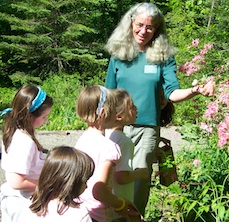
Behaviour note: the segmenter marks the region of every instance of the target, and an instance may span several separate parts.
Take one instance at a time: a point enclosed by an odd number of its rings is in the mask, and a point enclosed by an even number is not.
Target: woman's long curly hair
[[[161,12],[155,4],[148,2],[143,3],[139,3],[130,8],[122,18],[118,25],[113,32],[107,42],[105,48],[109,53],[113,57],[123,61],[131,61],[136,58],[139,52],[139,47],[133,36],[133,30],[132,23],[139,14],[146,14],[152,17],[154,22],[155,28],[155,33],[152,39],[148,44],[146,51],[146,55],[147,61],[157,64],[163,63],[170,57],[175,55],[175,49],[169,41],[166,32],[166,28],[165,24],[164,17]]]

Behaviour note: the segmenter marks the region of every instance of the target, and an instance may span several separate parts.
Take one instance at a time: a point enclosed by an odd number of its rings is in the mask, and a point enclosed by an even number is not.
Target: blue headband
[[[39,87],[37,87],[39,90],[37,94],[37,95],[32,102],[30,107],[29,110],[30,113],[34,112],[36,110],[42,105],[46,98],[46,92],[44,91]]]
[[[34,112],[36,110],[42,105],[46,98],[46,92],[44,92],[40,87],[36,87],[38,88],[38,92],[37,95],[32,102],[30,107],[29,110],[30,113]],[[10,113],[12,110],[12,108],[7,108],[3,110],[0,116],[2,116],[6,114],[6,113]]]
[[[103,107],[106,100],[107,93],[107,89],[105,87],[101,86],[99,86],[100,88],[100,98],[97,109],[96,110],[96,114],[98,115],[102,107]]]
[[[0,116],[2,116],[6,114],[6,113],[10,113],[12,110],[12,108],[7,108],[2,111]]]

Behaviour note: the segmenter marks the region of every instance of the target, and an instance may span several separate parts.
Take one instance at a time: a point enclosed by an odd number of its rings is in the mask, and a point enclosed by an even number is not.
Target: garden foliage
[[[195,118],[195,124],[191,123],[186,120],[181,128],[180,132],[186,140],[190,142],[190,146],[182,148],[184,149],[176,154],[176,160],[174,164],[177,166],[179,180],[168,187],[160,186],[157,179],[151,191],[151,197],[148,205],[146,217],[148,221],[166,221],[209,222],[222,222],[229,221],[229,170],[228,166],[229,162],[229,81],[228,77],[229,63],[226,59],[219,62],[217,58],[219,51],[214,48],[214,44],[210,43],[201,43],[200,39],[195,39],[187,48],[187,53],[190,59],[180,66],[179,71],[181,75],[185,75],[189,78],[187,84],[191,84],[194,82],[200,84],[204,84],[208,81],[215,81],[217,85],[215,96],[211,98],[195,98],[191,103],[194,109],[192,118]]]

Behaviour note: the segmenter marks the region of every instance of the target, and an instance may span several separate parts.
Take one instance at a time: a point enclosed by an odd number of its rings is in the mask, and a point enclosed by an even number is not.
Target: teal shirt
[[[131,96],[134,102],[138,109],[137,118],[135,124],[145,125],[152,126],[159,126],[160,122],[160,108],[161,88],[163,87],[165,93],[165,97],[169,100],[169,96],[175,89],[179,89],[180,87],[179,83],[176,76],[176,63],[174,58],[172,57],[167,60],[166,63],[159,65],[152,64],[147,62],[145,53],[141,52],[134,60],[130,62],[126,61],[122,61],[111,57],[109,64],[105,83],[105,87],[112,89],[119,88],[123,88],[127,90]]]

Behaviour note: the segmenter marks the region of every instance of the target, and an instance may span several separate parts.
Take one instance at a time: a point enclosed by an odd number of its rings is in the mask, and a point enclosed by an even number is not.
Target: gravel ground
[[[50,149],[56,146],[63,145],[74,146],[76,142],[78,137],[83,133],[82,129],[81,131],[37,131],[37,137],[40,142],[44,147],[45,148]],[[173,126],[169,126],[171,127],[167,127],[161,128],[161,136],[171,140],[171,144],[175,153],[177,151],[184,147],[189,148],[190,146],[186,141],[182,140],[182,137],[178,131],[177,133],[177,128]],[[0,171],[0,184],[5,183],[4,174],[1,168]]]
[[[38,139],[45,148],[50,149],[54,147],[54,146],[65,145],[74,146],[77,140],[77,138],[84,132],[81,130],[77,131],[37,131],[37,137]],[[190,146],[189,145],[186,141],[182,140],[182,137],[178,131],[177,133],[177,128],[173,126],[169,126],[171,127],[165,127],[161,128],[161,136],[171,140],[171,144],[175,153],[176,151],[180,150],[182,147],[186,146]],[[0,183],[1,185],[4,181],[4,176],[2,171],[0,168]]]

